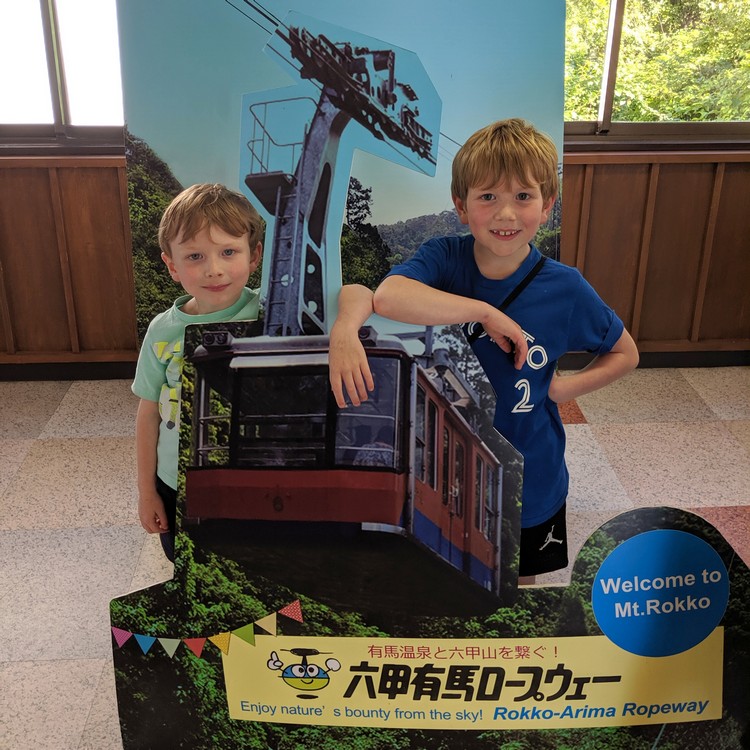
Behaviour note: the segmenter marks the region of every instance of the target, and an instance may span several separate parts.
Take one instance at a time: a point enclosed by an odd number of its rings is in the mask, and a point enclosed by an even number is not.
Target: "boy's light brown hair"
[[[175,197],[164,212],[159,226],[158,237],[160,248],[166,256],[171,257],[170,242],[175,241],[183,241],[192,240],[205,226],[214,226],[237,238],[248,233],[248,245],[253,250],[262,237],[264,228],[264,223],[257,211],[243,194],[228,189],[225,185],[204,183],[194,185],[184,190]]]
[[[495,122],[474,133],[461,147],[453,161],[451,190],[453,196],[465,202],[469,188],[491,187],[501,180],[513,179],[523,184],[532,179],[539,184],[543,199],[547,201],[558,196],[558,155],[553,141],[524,120],[514,118]]]

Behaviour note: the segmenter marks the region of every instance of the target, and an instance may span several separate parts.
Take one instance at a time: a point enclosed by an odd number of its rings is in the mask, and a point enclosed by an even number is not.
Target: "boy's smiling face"
[[[528,255],[529,245],[541,224],[545,222],[554,202],[554,197],[545,201],[538,183],[527,179],[524,184],[515,179],[509,181],[502,179],[490,187],[470,187],[464,200],[454,196],[454,203],[461,222],[468,225],[475,239],[474,250],[475,259],[482,274],[489,278],[504,278],[512,274]]]
[[[257,268],[261,255],[261,243],[252,249],[248,245],[248,234],[236,237],[215,226],[205,226],[193,238],[186,240],[180,235],[178,239],[170,243],[171,257],[163,253],[162,257],[173,280],[181,284],[185,291],[193,297],[182,309],[189,314],[208,314],[229,308],[239,299],[251,273]]]

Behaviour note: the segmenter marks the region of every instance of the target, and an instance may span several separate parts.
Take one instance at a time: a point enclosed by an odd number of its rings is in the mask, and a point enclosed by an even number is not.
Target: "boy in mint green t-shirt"
[[[198,184],[188,188],[178,195],[167,208],[160,223],[159,240],[163,260],[173,280],[180,283],[187,294],[178,298],[172,307],[152,319],[142,343],[132,390],[140,399],[136,420],[136,446],[139,519],[144,529],[150,533],[159,533],[165,553],[170,560],[174,560],[174,533],[176,506],[179,433],[180,393],[184,331],[187,325],[194,324],[258,319],[259,295],[245,286],[261,260],[263,223],[257,211],[243,195],[218,184]]]

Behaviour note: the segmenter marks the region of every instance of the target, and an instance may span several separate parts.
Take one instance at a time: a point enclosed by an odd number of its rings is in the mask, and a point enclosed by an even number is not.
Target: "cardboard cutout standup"
[[[439,134],[455,106],[441,105],[432,80],[410,51],[362,33],[400,10],[387,4],[349,12],[361,31],[239,0],[235,3],[120,4],[126,96],[140,91],[135,64],[150,54],[129,30],[150,28],[145,19],[179,12],[198,37],[230,38],[240,12],[266,32],[267,53],[295,76],[294,86],[279,80],[243,95],[238,180],[268,221],[264,266],[265,317],[262,321],[187,328],[184,347],[178,516],[174,579],[111,602],[118,701],[124,748],[411,747],[496,748],[507,742],[536,748],[604,741],[640,748],[666,739],[675,747],[715,747],[719,741],[737,742],[747,727],[746,708],[724,685],[746,683],[748,671],[742,598],[748,587],[747,569],[715,530],[691,514],[666,508],[630,512],[606,524],[584,545],[567,589],[516,589],[522,462],[516,451],[481,422],[482,409],[472,408],[476,388],[426,332],[416,351],[409,336],[393,336],[381,321],[362,331],[378,389],[360,409],[338,410],[327,383],[327,337],[340,284],[339,239],[354,148],[364,148],[429,176],[440,172]],[[504,27],[529,29],[527,13],[548,17],[561,41],[563,3],[536,8],[505,8]],[[155,147],[171,148],[143,115],[128,117],[128,127]],[[455,15],[445,2],[421,14],[431,33]],[[316,9],[322,17],[343,17],[334,0]],[[519,106],[511,112],[495,111],[494,118],[517,115],[539,120]],[[203,132],[201,149],[220,151]],[[450,332],[442,332],[443,345],[459,346]],[[493,118],[487,117],[466,128],[467,134]],[[204,173],[186,183],[214,178]]]

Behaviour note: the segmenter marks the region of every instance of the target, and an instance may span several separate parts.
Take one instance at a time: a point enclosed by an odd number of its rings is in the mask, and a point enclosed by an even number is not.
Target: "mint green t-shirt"
[[[171,308],[153,318],[149,326],[141,346],[135,377],[131,389],[135,395],[142,399],[159,403],[160,423],[157,450],[157,476],[172,488],[177,489],[181,377],[183,357],[184,333],[186,325],[247,320],[256,320],[259,312],[259,297],[256,291],[245,288],[237,302],[229,308],[204,315],[191,315],[183,312],[182,308],[191,298],[190,294],[179,297]]]

